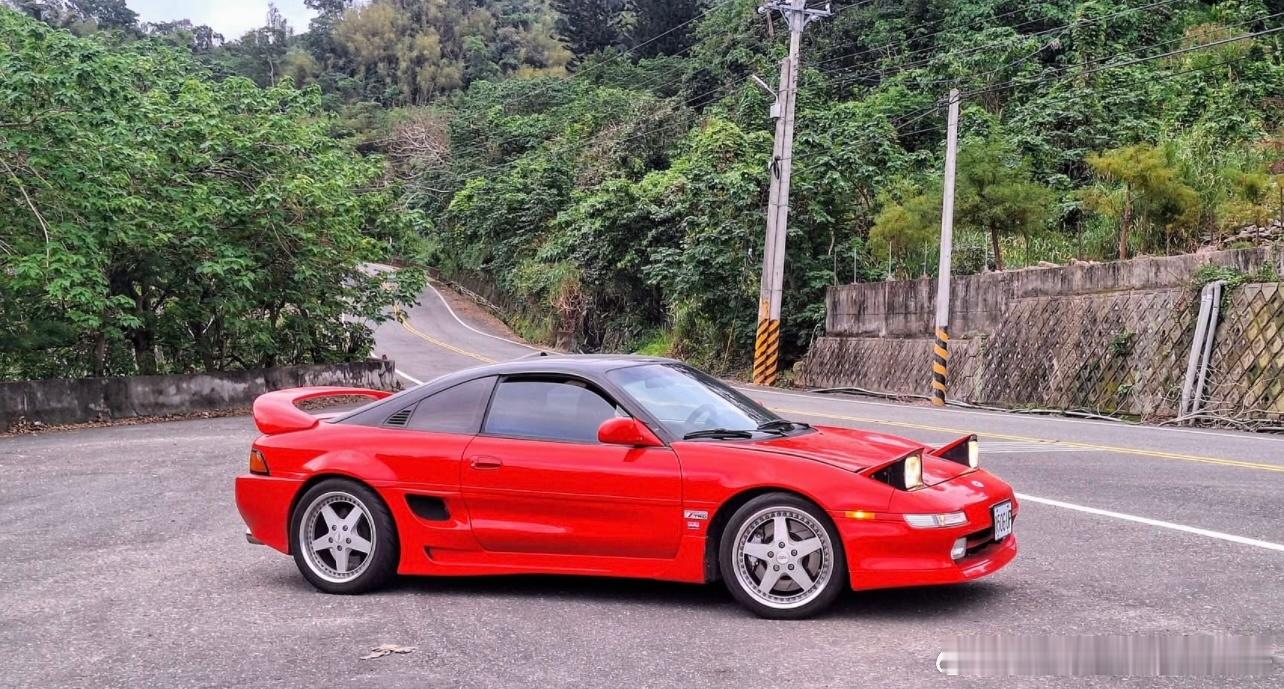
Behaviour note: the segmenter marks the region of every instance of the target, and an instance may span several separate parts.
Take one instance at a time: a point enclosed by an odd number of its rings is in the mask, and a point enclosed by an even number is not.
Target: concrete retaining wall
[[[1284,275],[1284,248],[1276,246],[1165,257],[1149,257],[1117,262],[1080,264],[1051,268],[1035,268],[957,277],[951,280],[951,331],[955,337],[996,332],[1012,302],[1023,299],[1109,292],[1148,290],[1188,286],[1196,273],[1207,264],[1233,267],[1250,274],[1269,264]],[[924,278],[919,280],[852,284],[832,287],[827,294],[826,336],[881,337],[923,337],[931,334],[935,306],[936,278]]]
[[[951,308],[951,358],[947,383],[952,399],[1000,406],[1074,409],[1151,418],[1176,416],[1197,310],[1196,274],[1207,264],[1232,267],[1248,275],[1268,266],[1284,274],[1284,249],[1271,247],[965,276],[954,280]],[[828,296],[827,331],[795,369],[797,382],[811,387],[854,387],[901,394],[929,395],[935,279],[857,284],[831,288]],[[1270,282],[1240,286],[1222,311],[1209,376],[1208,409],[1238,420],[1284,421],[1284,286]]]
[[[212,411],[249,406],[257,396],[272,390],[315,385],[333,385],[391,390],[397,386],[394,361],[369,360],[360,362],[193,374],[27,381],[0,383],[0,432],[6,431],[21,419],[49,424],[65,424],[124,418]]]

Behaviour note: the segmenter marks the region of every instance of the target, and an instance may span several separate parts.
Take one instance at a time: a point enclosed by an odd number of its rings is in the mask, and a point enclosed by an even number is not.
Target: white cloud
[[[168,2],[164,0],[127,0],[127,5],[140,15],[138,20],[156,22],[189,19],[196,25],[207,24],[230,41],[238,38],[249,30],[263,26],[266,22],[268,0],[199,0],[184,2]],[[275,4],[297,34],[306,31],[309,21],[315,13],[304,5],[303,0],[277,0]]]

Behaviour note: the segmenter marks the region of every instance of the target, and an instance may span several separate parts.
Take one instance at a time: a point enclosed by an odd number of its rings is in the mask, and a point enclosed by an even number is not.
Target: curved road
[[[986,580],[963,586],[846,594],[824,618],[797,623],[760,621],[741,610],[721,587],[563,577],[407,579],[386,592],[353,598],[318,594],[301,579],[289,557],[243,542],[243,524],[231,500],[231,477],[244,470],[247,449],[256,434],[249,417],[236,417],[77,430],[0,439],[0,550],[6,556],[5,583],[0,588],[0,687],[625,687],[763,687],[1099,687],[1119,685],[1119,678],[942,678],[935,669],[936,656],[958,636],[978,634],[1014,637],[1218,633],[1273,636],[1278,650],[1284,639],[1284,440],[1229,432],[1121,426],[1107,423],[952,410],[748,387],[751,394],[790,418],[902,434],[936,444],[973,430],[982,436],[984,462],[1026,496],[1015,527],[1023,549],[1015,564]],[[427,290],[404,323],[388,322],[377,330],[378,352],[393,358],[408,383],[480,363],[533,353],[460,298]],[[1284,685],[1284,665],[1253,677],[1140,679],[1128,685],[1149,687],[1276,687]],[[385,642],[418,647],[414,653],[364,661],[358,658]]]

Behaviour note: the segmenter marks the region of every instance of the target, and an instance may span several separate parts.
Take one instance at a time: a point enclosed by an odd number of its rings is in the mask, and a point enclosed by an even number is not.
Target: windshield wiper
[[[682,436],[684,440],[707,438],[752,438],[752,432],[747,430],[738,430],[723,428],[715,428],[690,432]]]
[[[756,429],[758,431],[783,433],[789,430],[810,428],[810,425],[805,423],[783,419],[773,419],[758,425]]]

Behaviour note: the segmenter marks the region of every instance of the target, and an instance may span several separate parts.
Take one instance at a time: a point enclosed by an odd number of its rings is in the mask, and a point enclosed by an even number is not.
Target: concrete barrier
[[[956,277],[951,282],[950,332],[955,337],[996,332],[1012,304],[1020,300],[1103,293],[1189,287],[1196,273],[1206,265],[1225,266],[1250,274],[1270,265],[1277,273],[1284,273],[1284,247],[1274,246],[1160,257],[1148,257],[1104,263],[1086,263],[1044,268],[1031,268]],[[827,294],[826,336],[838,337],[882,337],[907,338],[932,336],[937,279],[928,277],[915,280],[859,283],[831,287]]]
[[[0,432],[6,432],[20,420],[50,424],[66,424],[136,417],[194,413],[248,407],[258,395],[277,389],[318,385],[331,385],[392,390],[397,386],[394,361],[374,359],[360,362],[228,371],[194,374],[0,382]]]

